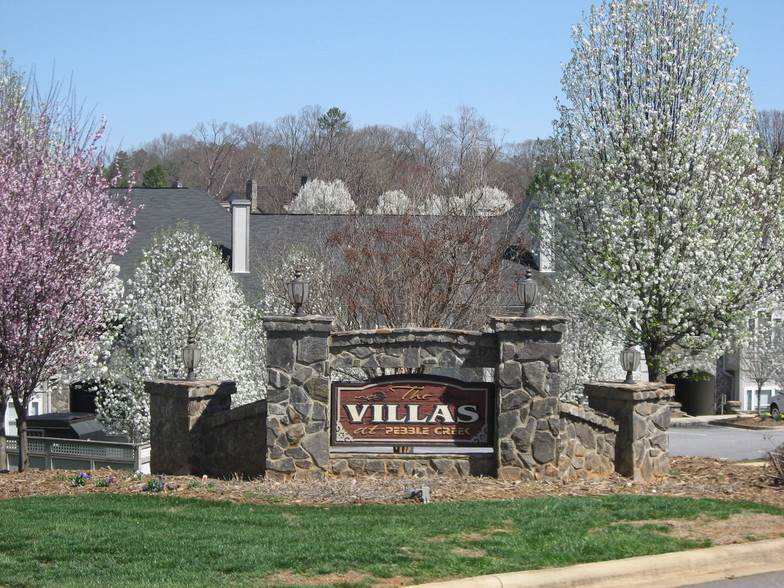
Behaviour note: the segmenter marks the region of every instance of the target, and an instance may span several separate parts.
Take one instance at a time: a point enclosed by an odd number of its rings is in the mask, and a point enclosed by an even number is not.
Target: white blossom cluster
[[[583,387],[586,382],[605,380],[622,379],[625,374],[621,369],[619,358],[621,349],[625,346],[624,335],[612,320],[601,320],[601,315],[596,312],[596,301],[591,292],[579,279],[563,276],[559,276],[546,288],[539,306],[539,311],[551,315],[569,317],[568,327],[563,340],[564,352],[559,363],[560,369],[560,392],[563,399],[579,402],[583,395]]]
[[[412,212],[412,203],[408,196],[401,190],[392,190],[383,193],[379,198],[376,207],[369,210],[369,214],[386,215],[400,215]]]
[[[182,378],[187,375],[181,359],[181,349],[194,335],[203,357],[196,371],[196,378],[236,380],[238,391],[232,398],[232,405],[238,405],[264,398],[263,372],[264,344],[261,321],[248,305],[238,284],[207,237],[191,226],[181,224],[152,238],[138,264],[126,298],[122,328],[113,350],[108,373],[111,384],[97,398],[99,417],[110,428],[126,432],[136,441],[146,439],[149,433],[149,402],[143,388],[144,381],[165,378]]]
[[[721,350],[767,292],[780,286],[784,243],[784,195],[780,181],[771,178],[758,151],[754,117],[745,71],[733,65],[737,51],[724,20],[702,1],[615,0],[592,10],[585,26],[574,27],[575,46],[571,61],[564,66],[563,89],[572,106],[561,106],[556,131],[564,162],[551,176],[549,202],[556,249],[564,270],[582,278],[582,287],[595,300],[595,316],[613,316],[617,327],[622,328],[631,309],[639,319],[634,337],[643,345],[651,375],[656,376],[683,353]]]
[[[449,201],[448,206],[454,213],[464,215],[493,216],[498,216],[508,211],[513,206],[513,202],[506,192],[494,187],[484,186],[470,191],[459,198],[455,198]]]
[[[356,211],[356,206],[348,190],[341,180],[328,181],[314,179],[304,184],[297,195],[289,206],[289,212],[293,214],[350,214]]]
[[[497,216],[503,214],[513,207],[513,202],[506,192],[494,187],[484,186],[470,191],[462,196],[449,198],[434,194],[430,195],[417,205],[402,190],[394,190],[386,192],[380,196],[376,207],[369,210],[369,214],[386,214],[390,215],[411,214],[418,214],[432,216],[451,214],[462,216]]]
[[[262,270],[263,294],[259,304],[262,314],[267,315],[290,315],[293,311],[293,306],[289,299],[286,287],[287,282],[293,280],[295,268],[302,272],[304,280],[309,281],[309,290],[308,299],[302,310],[308,314],[334,315],[339,314],[334,295],[329,285],[331,281],[330,263],[326,252],[317,253],[303,244],[293,244],[263,265]]]
[[[79,355],[82,359],[78,364],[66,366],[57,372],[56,379],[65,382],[88,381],[98,381],[108,377],[108,368],[114,343],[119,333],[120,327],[123,321],[125,305],[123,301],[125,290],[123,281],[118,277],[120,267],[115,264],[109,264],[107,268],[105,294],[106,298],[104,326],[97,340],[80,351]]]

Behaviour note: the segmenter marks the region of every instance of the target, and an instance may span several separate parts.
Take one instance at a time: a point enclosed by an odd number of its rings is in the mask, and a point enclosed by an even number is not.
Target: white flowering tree
[[[400,190],[390,190],[382,194],[379,198],[376,207],[371,210],[369,214],[384,215],[399,215],[411,212],[412,203],[406,194]]]
[[[304,184],[289,206],[289,212],[293,214],[349,214],[356,211],[356,206],[349,192],[341,180],[328,181],[314,179]]]
[[[144,381],[163,378],[181,378],[187,376],[181,360],[181,349],[193,335],[202,351],[202,360],[196,371],[196,377],[235,380],[239,391],[232,398],[232,404],[242,404],[264,397],[263,364],[264,345],[260,321],[248,305],[238,284],[207,237],[191,226],[182,223],[175,228],[155,234],[146,248],[129,285],[122,331],[115,345],[109,367],[110,385],[97,396],[96,402],[100,419],[112,429],[127,432],[136,442],[149,436],[149,401],[143,389]]]
[[[419,214],[432,216],[436,216],[445,214],[447,209],[446,199],[437,194],[431,194],[422,201],[418,207]]]
[[[575,49],[564,71],[563,88],[570,105],[562,105],[555,130],[564,160],[551,177],[549,203],[557,251],[565,271],[578,276],[596,299],[596,313],[613,317],[618,328],[624,327],[629,310],[635,311],[640,323],[632,335],[642,344],[651,380],[660,379],[679,351],[718,350],[753,311],[763,295],[781,284],[784,228],[781,185],[771,179],[758,152],[755,119],[744,70],[733,65],[737,50],[725,20],[702,0],[614,0],[592,10],[584,25],[574,27]]]
[[[455,198],[450,201],[450,206],[455,214],[459,214],[485,216],[498,216],[506,212],[513,207],[513,202],[506,192],[497,188],[488,186],[483,186],[470,191],[465,194],[461,197]]]
[[[621,368],[619,357],[621,349],[625,346],[624,334],[612,320],[603,320],[596,310],[596,301],[589,288],[585,288],[579,279],[560,275],[547,284],[538,308],[539,312],[551,315],[564,316],[569,319],[568,328],[564,336],[564,352],[560,362],[560,390],[562,398],[571,401],[578,401],[582,398],[584,383],[602,380],[622,379],[625,374]]]

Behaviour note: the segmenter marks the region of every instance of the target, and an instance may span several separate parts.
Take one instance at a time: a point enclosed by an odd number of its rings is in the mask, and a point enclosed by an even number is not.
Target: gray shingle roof
[[[184,188],[135,188],[130,193],[131,200],[137,206],[142,206],[135,218],[136,234],[131,242],[127,253],[115,261],[120,267],[120,277],[125,280],[132,277],[136,263],[152,235],[163,228],[174,227],[181,219],[198,226],[215,244],[229,254],[231,250],[231,213],[203,190]],[[252,214],[250,220],[251,274],[236,275],[251,304],[261,295],[261,284],[256,272],[261,265],[295,244],[304,244],[317,253],[323,248],[327,238],[335,231],[344,227],[353,217],[346,215]],[[527,220],[527,202],[518,205],[494,222],[491,229],[497,238],[514,235],[528,237]]]
[[[134,188],[128,195],[135,206],[142,206],[134,220],[136,233],[129,246],[127,253],[115,261],[120,267],[120,277],[125,280],[132,277],[136,263],[153,234],[162,229],[175,226],[181,219],[199,227],[216,245],[229,251],[231,247],[231,215],[218,203],[203,190],[184,188]]]
[[[349,215],[274,214],[255,214],[250,217],[251,249],[252,263],[263,263],[264,253],[270,251],[284,251],[288,246],[298,243],[315,244],[320,247],[333,232],[346,226],[353,217]],[[528,239],[529,234],[527,223],[528,201],[516,206],[492,222],[491,229],[496,239],[509,238],[515,235]],[[261,255],[263,259],[257,259],[256,255]],[[382,219],[385,217],[379,216],[374,218]]]

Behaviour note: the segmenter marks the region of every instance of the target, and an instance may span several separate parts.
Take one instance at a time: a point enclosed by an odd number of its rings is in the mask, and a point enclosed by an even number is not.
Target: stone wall
[[[558,480],[608,475],[613,469],[639,480],[667,474],[668,468],[666,429],[669,424],[665,393],[657,388],[655,404],[644,390],[628,402],[612,391],[621,385],[609,384],[593,394],[592,408],[563,406],[559,399],[558,372],[566,320],[560,317],[492,317],[483,331],[408,328],[331,332],[331,317],[265,317],[265,327],[269,334],[268,361],[270,383],[267,475],[304,478],[321,477],[328,473],[344,476],[383,474],[493,475],[510,480]],[[497,423],[493,458],[451,454],[405,454],[329,453],[329,375],[331,369],[395,370],[436,368],[493,368],[495,375]]]
[[[326,472],[372,474],[381,467],[376,460],[358,456],[349,459],[337,454],[329,456],[328,421],[321,420],[322,408],[327,415],[329,398],[308,393],[303,382],[308,378],[327,378],[330,369],[405,369],[469,367],[495,367],[498,423],[494,468],[487,467],[487,459],[474,459],[478,466],[463,456],[446,458],[434,465],[432,458],[410,456],[391,466],[395,471],[418,469],[424,471],[477,471],[510,479],[559,478],[557,442],[560,434],[557,376],[565,319],[556,317],[495,317],[484,331],[463,331],[444,329],[385,329],[330,333],[331,320],[324,317],[265,317],[265,327],[269,333],[268,360],[270,386],[269,455],[267,470],[281,476],[308,477]],[[319,459],[326,451],[326,461],[314,458],[314,451],[298,449],[307,433],[311,447],[317,447]],[[311,403],[293,414],[291,406],[310,397]],[[315,418],[305,413],[312,409],[313,403],[319,403]],[[313,341],[303,339],[304,333],[312,333]],[[304,344],[308,357],[301,357]],[[327,467],[334,458],[337,465]]]
[[[265,430],[263,403],[229,411],[233,382],[209,382],[163,381],[146,383],[151,397],[152,435],[152,469],[155,473],[224,475],[228,471],[253,476],[262,474],[273,479],[321,479],[329,475],[448,476],[487,475],[509,480],[567,480],[609,475],[613,470],[639,481],[666,475],[669,470],[668,433],[673,385],[653,383],[593,383],[585,386],[591,408],[562,403],[559,398],[558,373],[566,320],[559,317],[493,317],[484,331],[461,331],[441,329],[392,329],[332,333],[332,317],[309,316],[301,317],[266,317],[268,384]],[[333,368],[414,370],[434,368],[493,368],[495,381],[496,438],[492,453],[460,453],[447,446],[441,454],[407,453],[366,453],[347,448],[337,452],[330,449],[330,373]]]
[[[614,471],[616,438],[618,427],[612,418],[585,407],[573,404],[562,402],[560,408],[560,426],[561,434],[558,445],[559,462],[558,467],[561,479],[565,481],[595,477],[606,477]]]
[[[566,319],[557,317],[492,317],[489,325],[498,337],[498,364],[495,377],[498,400],[497,443],[497,474],[500,478],[513,480],[554,479],[559,478],[558,461],[558,440],[561,435],[559,413],[558,380],[559,362],[562,351],[561,340],[566,328]]]
[[[360,368],[365,369],[414,369],[421,368],[496,367],[497,343],[494,333],[445,329],[401,328],[342,332],[332,334],[330,341],[330,360],[332,369]]]
[[[212,477],[252,479],[263,476],[265,472],[267,449],[266,427],[267,423],[267,400],[260,400],[255,402],[239,406],[230,410],[207,416],[200,421],[198,435],[200,439],[197,455],[199,462],[196,471]]]
[[[329,317],[264,317],[264,327],[267,332],[268,401],[267,448],[266,476],[275,479],[293,477],[301,479],[322,479],[327,474],[329,459],[329,423],[328,419],[329,387],[329,340],[333,319]]]
[[[236,383],[229,381],[203,380],[160,380],[145,383],[145,390],[150,396],[151,426],[151,473],[175,475],[206,475],[223,478],[236,477],[251,478],[263,475],[267,451],[266,438],[267,402],[263,400],[231,409],[231,395],[236,392]]]
[[[145,383],[145,392],[150,395],[150,408],[151,428],[150,432],[151,452],[150,472],[174,475],[201,475],[201,437],[198,433],[198,423],[204,417],[231,409],[231,394],[236,393],[236,383],[229,381],[207,380],[158,380]]]
[[[332,453],[330,457],[330,473],[343,477],[352,477],[366,475],[385,475],[393,477],[406,476],[424,477],[436,475],[450,477],[483,476],[494,476],[496,471],[494,454],[439,454],[435,455],[411,454]]]
[[[627,384],[612,382],[587,383],[584,389],[591,407],[612,417],[618,425],[618,431],[615,446],[615,470],[622,475],[632,479],[646,481],[667,475],[669,471],[669,442],[670,410],[669,401],[674,395],[674,385],[655,382],[641,382],[633,384]]]

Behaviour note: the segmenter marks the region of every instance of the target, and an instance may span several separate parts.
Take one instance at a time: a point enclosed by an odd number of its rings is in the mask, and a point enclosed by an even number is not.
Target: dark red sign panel
[[[446,444],[479,447],[493,446],[494,402],[494,388],[492,383],[469,383],[447,378],[432,376],[390,376],[363,383],[334,383],[332,387],[332,445],[421,445]]]

